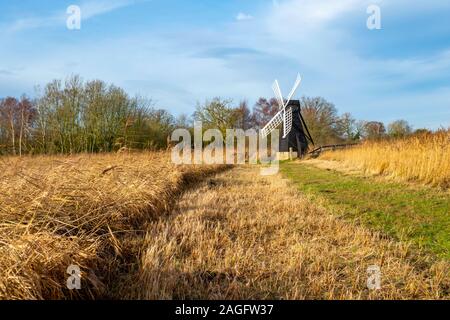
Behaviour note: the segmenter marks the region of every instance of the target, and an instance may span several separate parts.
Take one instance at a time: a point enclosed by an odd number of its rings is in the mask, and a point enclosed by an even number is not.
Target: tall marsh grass
[[[118,298],[116,282],[124,274],[131,272],[142,247],[147,224],[170,210],[177,196],[188,183],[200,179],[219,168],[211,166],[176,166],[171,163],[169,154],[153,152],[115,154],[63,156],[11,157],[0,158],[0,299],[31,299]],[[69,291],[66,286],[67,269],[71,264],[80,266],[82,273],[82,290]]]
[[[439,187],[446,189],[450,188],[450,129],[431,134],[415,135],[400,139],[366,142],[360,146],[349,149],[327,152],[322,155],[320,159],[341,161],[345,165],[362,170],[366,173],[371,174],[388,176],[403,181],[412,181]]]

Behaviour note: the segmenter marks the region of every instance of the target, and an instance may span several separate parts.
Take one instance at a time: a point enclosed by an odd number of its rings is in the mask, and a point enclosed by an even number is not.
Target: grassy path
[[[304,192],[315,199],[320,200],[329,208],[352,220],[360,221],[371,228],[381,231],[398,239],[410,240],[425,250],[430,250],[442,258],[450,259],[450,194],[435,189],[399,183],[385,182],[377,179],[345,174],[332,170],[328,170],[297,162],[287,162],[282,164],[282,173],[293,181],[300,191]]]
[[[448,298],[450,283],[446,275],[448,264],[441,262],[432,265],[418,256],[404,243],[386,239],[362,226],[340,219],[298,192],[291,182],[278,175],[265,177],[260,176],[259,168],[254,166],[243,166],[214,176],[183,195],[171,213],[149,224],[137,279],[131,282],[137,284],[134,293],[130,298],[151,299],[339,299],[388,298],[406,299],[411,298]],[[380,266],[382,274],[382,290],[367,290],[367,268],[373,265]]]

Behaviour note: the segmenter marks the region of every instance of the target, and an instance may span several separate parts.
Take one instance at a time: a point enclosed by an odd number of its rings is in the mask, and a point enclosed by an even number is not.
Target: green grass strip
[[[432,188],[380,180],[375,178],[344,174],[333,170],[322,169],[302,163],[294,162],[282,162],[281,167],[281,173],[293,181],[300,191],[314,198],[323,200],[326,207],[340,213],[346,218],[358,221],[371,228],[385,233],[399,240],[410,240],[422,249],[433,252],[440,257],[450,260],[450,198],[449,193]]]

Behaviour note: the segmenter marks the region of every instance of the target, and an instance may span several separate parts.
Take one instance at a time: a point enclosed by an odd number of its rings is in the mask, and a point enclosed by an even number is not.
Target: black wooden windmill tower
[[[298,75],[295,83],[286,101],[282,96],[281,92],[277,79],[272,86],[280,108],[279,112],[271,119],[261,131],[261,134],[264,138],[283,123],[283,133],[280,137],[279,144],[279,152],[296,152],[298,157],[301,157],[307,153],[309,143],[314,144],[313,140],[310,134],[301,112],[300,100],[290,100],[301,83],[301,77]]]

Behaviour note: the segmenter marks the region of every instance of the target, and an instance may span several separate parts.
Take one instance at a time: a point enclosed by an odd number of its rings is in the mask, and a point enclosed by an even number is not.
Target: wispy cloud
[[[52,13],[46,16],[20,18],[14,21],[8,26],[4,30],[11,32],[23,31],[23,30],[64,25],[67,18],[66,8],[62,8],[61,10]],[[94,17],[102,15],[118,9],[126,7],[145,0],[95,0],[93,1],[86,1],[79,5],[81,10],[81,18],[83,22]]]
[[[8,76],[13,75],[13,72],[9,70],[5,69],[0,69],[0,75],[4,75]]]
[[[80,6],[82,13],[82,19],[88,19],[104,14],[108,13],[115,10],[135,4],[139,2],[144,2],[137,0],[98,0],[94,1],[88,1],[84,3]]]
[[[193,55],[195,57],[227,59],[234,57],[245,56],[252,56],[263,55],[264,53],[255,49],[246,47],[212,47],[202,51]]]
[[[241,12],[239,12],[236,16],[236,20],[238,21],[242,21],[251,20],[253,19],[253,16],[252,15]]]

